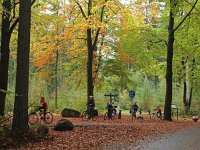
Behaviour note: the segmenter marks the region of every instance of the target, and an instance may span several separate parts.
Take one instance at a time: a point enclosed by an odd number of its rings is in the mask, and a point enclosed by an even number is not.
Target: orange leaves
[[[37,52],[34,54],[35,60],[33,61],[35,65],[35,66],[40,67],[44,67],[44,65],[49,63],[54,53],[54,51],[52,47],[50,47],[50,51],[46,52],[43,51],[42,53],[42,51],[38,52]]]
[[[132,63],[133,62],[133,58],[127,54],[126,53],[122,53],[120,56],[120,60],[124,62],[127,62]]]

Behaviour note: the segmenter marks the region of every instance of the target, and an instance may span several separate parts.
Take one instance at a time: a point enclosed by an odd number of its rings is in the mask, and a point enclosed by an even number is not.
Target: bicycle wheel
[[[82,115],[82,120],[85,121],[87,121],[89,119],[89,115],[88,115],[87,111],[83,111],[81,117]]]
[[[53,114],[51,112],[47,112],[45,115],[44,122],[48,124],[52,123],[53,121]]]
[[[30,125],[33,125],[37,123],[39,119],[37,114],[34,112],[35,113],[30,113],[29,116],[29,120],[28,121]]]
[[[136,113],[137,112],[133,111],[131,113],[131,119],[132,121],[136,119]]]
[[[117,116],[115,113],[115,112],[112,113],[112,118],[111,119],[113,120],[118,117]]]
[[[162,118],[162,114],[158,113],[156,114],[157,118],[163,119]]]
[[[93,115],[91,116],[93,121],[96,121],[98,117],[99,116],[95,114],[91,114]]]
[[[156,116],[155,113],[151,113],[150,115],[150,119],[155,119]]]
[[[108,120],[108,113],[107,111],[104,115],[104,120]]]

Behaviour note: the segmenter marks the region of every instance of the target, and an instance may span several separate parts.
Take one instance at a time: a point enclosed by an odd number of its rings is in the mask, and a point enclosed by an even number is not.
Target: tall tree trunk
[[[188,109],[190,110],[192,100],[193,90],[193,85],[191,85],[190,92],[189,100],[188,105]]]
[[[187,98],[186,97],[187,93],[187,89],[186,82],[184,80],[183,87],[184,85],[183,90],[183,100],[184,106],[187,106]]]
[[[12,25],[10,24],[11,20],[10,19],[12,6],[15,12],[15,5],[14,3],[14,8],[11,4],[11,0],[4,0],[3,2],[3,6],[5,10],[3,11],[2,18],[1,38],[1,51],[0,68],[0,89],[7,91],[8,81],[8,75],[9,61],[10,47],[9,47],[11,35],[14,29],[18,23],[19,22],[19,18],[18,18],[14,21]],[[0,91],[0,116],[4,115],[5,112],[4,111],[5,107],[6,93]],[[33,0],[31,4],[32,6],[36,0]]]
[[[28,92],[29,72],[29,63],[30,43],[30,35],[31,15],[31,0],[22,0],[20,1],[19,2],[20,6],[19,7],[19,21],[18,38],[17,59],[17,65],[16,82],[16,86],[15,93],[16,93],[15,97],[14,110],[12,128],[15,131],[27,131],[28,129]]]
[[[178,8],[176,8],[178,4],[181,1],[174,0],[170,0],[170,11],[169,18],[168,35],[167,52],[167,60],[166,77],[166,93],[165,98],[164,115],[164,119],[167,120],[171,121],[172,120],[171,116],[171,112],[172,96],[172,78],[173,74],[172,70],[173,58],[173,53],[174,35],[175,31],[181,26],[186,19],[191,13],[192,11],[195,7],[198,1],[198,0],[195,1],[191,9],[190,10],[180,22],[174,29],[174,16],[176,15],[172,13]]]
[[[90,22],[89,21],[89,25],[87,29],[87,48],[88,52],[87,57],[87,94],[88,100],[90,95],[93,95],[94,85],[95,74],[94,76],[93,74],[93,57],[95,50],[97,47],[98,38],[100,30],[100,26],[96,31],[97,32],[91,30],[90,26]],[[79,3],[80,2],[76,2],[83,16],[86,20],[93,14],[91,13],[92,7],[92,0],[88,0],[87,5],[88,3],[88,12],[87,17],[83,9]],[[101,10],[100,21],[101,22],[103,21],[103,17],[104,9],[106,5],[103,5]],[[93,39],[92,34],[92,33],[94,34],[95,32],[95,36]],[[108,0],[104,1],[107,2],[107,1]],[[95,70],[94,71],[95,73]]]
[[[4,0],[3,4],[4,10],[2,16],[2,20],[1,37],[1,51],[0,68],[0,89],[6,91],[7,91],[8,75],[9,60],[10,48],[9,49],[10,37],[9,29],[10,27],[10,22],[11,4],[11,0]],[[0,116],[4,116],[5,114],[4,109],[5,111],[5,105],[6,93],[2,91],[0,91]]]
[[[191,81],[191,85],[190,92],[188,106],[190,110],[192,100],[193,90],[193,81]],[[192,61],[193,62],[192,67],[192,71],[191,69],[192,75],[190,76],[194,77],[194,71],[195,61],[196,61],[194,57]]]
[[[87,92],[87,96],[89,100],[89,96],[92,95],[93,95],[93,87],[94,89],[93,80],[93,72],[92,68],[93,64],[93,54],[94,50],[92,40],[92,33],[91,28],[88,28],[87,31],[87,47],[88,51],[87,66],[87,89],[88,87]],[[92,15],[91,14],[92,4],[92,0],[89,0],[88,3],[88,16]]]
[[[56,51],[56,58],[55,71],[55,107],[58,108],[58,58],[59,60],[58,56],[59,54],[57,49]]]
[[[187,87],[185,78],[186,74],[186,62],[188,61],[188,57],[187,56],[185,61],[185,57],[183,57],[181,63],[183,67],[183,73],[184,71],[183,76],[183,81],[184,79],[183,86],[183,103],[185,107],[187,104]]]
[[[187,114],[189,110],[188,107],[188,92],[186,91],[188,91],[187,76],[187,66],[186,68],[188,61],[188,56],[187,56],[185,61],[184,62],[184,57],[182,62],[184,74],[182,75],[184,76],[183,79],[184,80],[183,85],[183,101],[185,108],[185,110],[186,114]]]
[[[183,102],[185,107],[185,111],[187,115],[190,109],[192,99],[193,87],[193,82],[191,79],[191,84],[189,84],[189,67],[188,62],[189,60],[187,55],[186,59],[187,57],[186,61],[182,61],[183,68],[184,72],[187,72],[185,73],[184,74],[184,81],[183,85],[184,83],[183,96]],[[191,73],[192,71],[191,77],[195,76],[194,75],[194,72],[195,58],[193,58],[192,63],[193,61],[192,66]]]
[[[172,120],[171,116],[171,112],[172,96],[172,74],[173,76],[172,69],[173,53],[174,34],[174,17],[171,9],[170,11],[169,18],[168,35],[168,39],[167,56],[167,60],[166,77],[166,91],[165,100],[164,115],[164,119],[167,120],[171,121]]]

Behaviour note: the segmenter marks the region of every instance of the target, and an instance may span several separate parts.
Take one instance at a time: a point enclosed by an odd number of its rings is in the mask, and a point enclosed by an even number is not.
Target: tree
[[[113,33],[112,28],[116,29],[117,24],[120,22],[119,20],[124,17],[125,12],[124,8],[119,1],[112,1],[104,0],[96,2],[96,1],[89,0],[86,2],[85,0],[87,6],[84,12],[84,6],[86,5],[82,5],[78,2],[76,2],[81,12],[81,13],[87,24],[86,32],[87,50],[87,97],[94,94],[94,85],[96,77],[97,72],[98,72],[97,68],[99,68],[99,67],[98,63],[94,63],[95,60],[100,60],[99,58],[103,56],[99,52],[100,57],[96,57],[97,51],[101,51],[99,45],[103,45],[98,42],[105,37],[104,36],[108,34],[107,32]],[[114,37],[110,37],[113,38],[114,40]]]
[[[166,93],[165,98],[164,115],[164,119],[167,120],[171,121],[172,120],[171,116],[171,112],[172,96],[172,80],[173,74],[172,69],[173,59],[174,39],[174,34],[177,30],[183,23],[191,13],[198,1],[199,0],[196,0],[189,12],[188,12],[176,27],[175,26],[175,21],[176,11],[180,8],[178,8],[180,1],[176,0],[170,0],[170,7],[169,18],[168,31],[168,35],[167,52],[167,59],[166,76]]]
[[[1,38],[1,46],[0,50],[1,54],[0,65],[0,103],[0,115],[3,116],[4,114],[5,104],[6,94],[8,83],[8,74],[9,64],[10,46],[10,42],[12,33],[19,21],[19,18],[15,16],[15,8],[18,3],[18,2],[13,4],[12,5],[11,0],[4,0],[3,3],[3,10],[2,19]],[[36,0],[32,0],[32,5],[35,1]],[[11,11],[12,10],[14,11]]]
[[[15,131],[27,131],[28,129],[28,93],[29,73],[29,62],[30,42],[30,35],[31,15],[31,0],[28,0],[24,1],[20,1],[19,4],[19,22],[18,37],[17,58],[17,70],[16,77],[15,98],[14,109],[13,118],[12,129]]]
[[[90,95],[94,95],[93,92],[94,87],[93,82],[93,58],[94,52],[97,47],[98,38],[101,27],[97,28],[94,39],[92,35],[94,31],[93,32],[91,26],[90,28],[90,23],[91,23],[90,19],[92,19],[92,14],[93,2],[92,0],[88,0],[87,5],[88,9],[87,11],[87,15],[86,15],[81,6],[80,3],[76,2],[79,7],[84,18],[88,21],[89,25],[87,29],[87,97],[89,98]],[[102,22],[103,18],[103,16],[105,5],[103,5],[101,9],[101,12],[99,21]]]
[[[1,37],[1,46],[0,51],[1,49],[0,69],[0,90],[1,88],[0,95],[0,115],[2,116],[4,115],[5,101],[7,88],[8,80],[8,72],[9,60],[10,48],[9,46],[10,42],[11,34],[16,24],[15,22],[11,27],[11,9],[12,5],[11,4],[11,0],[4,0],[3,3],[3,9],[2,20]]]

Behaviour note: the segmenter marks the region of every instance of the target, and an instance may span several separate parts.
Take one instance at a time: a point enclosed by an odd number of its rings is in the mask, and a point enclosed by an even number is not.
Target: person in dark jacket
[[[138,107],[137,102],[135,102],[132,106],[130,111],[131,115],[133,112],[133,114],[136,119],[136,112],[138,111],[139,105]]]
[[[87,109],[89,118],[93,117],[92,116],[92,112],[93,114],[94,112],[95,105],[94,96],[89,96],[89,99],[87,103]]]
[[[107,108],[106,106],[108,114],[108,119],[111,119],[112,118],[113,108],[112,103],[107,102]]]

